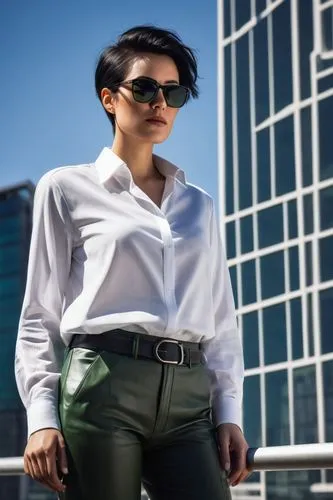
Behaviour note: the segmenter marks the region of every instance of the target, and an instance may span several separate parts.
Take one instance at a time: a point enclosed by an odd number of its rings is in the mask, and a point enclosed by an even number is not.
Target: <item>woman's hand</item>
[[[46,428],[38,431],[32,434],[29,439],[24,454],[24,471],[34,479],[53,490],[59,492],[64,492],[66,488],[62,483],[60,475],[68,473],[64,439],[60,431],[52,428]]]
[[[220,452],[220,460],[222,469],[226,470],[227,474],[230,470],[228,477],[228,481],[231,486],[236,486],[248,476],[250,472],[247,468],[246,458],[248,449],[249,447],[240,428],[236,425],[231,423],[220,424],[217,429]]]

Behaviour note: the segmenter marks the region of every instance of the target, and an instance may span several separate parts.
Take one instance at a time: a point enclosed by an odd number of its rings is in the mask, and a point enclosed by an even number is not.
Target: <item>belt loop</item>
[[[137,359],[138,355],[139,343],[140,337],[139,339],[139,334],[136,334],[133,340],[133,347],[132,352],[134,359]]]

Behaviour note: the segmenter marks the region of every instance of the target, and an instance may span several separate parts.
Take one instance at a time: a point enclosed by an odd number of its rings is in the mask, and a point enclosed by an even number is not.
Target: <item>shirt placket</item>
[[[170,334],[176,331],[176,309],[175,286],[175,252],[171,229],[168,221],[165,216],[158,218],[163,244],[163,276],[164,292],[166,307],[168,312],[168,316],[166,328],[166,332]]]
[[[177,312],[175,292],[175,248],[170,225],[166,215],[167,204],[169,203],[173,188],[173,179],[167,178],[166,184],[161,206],[161,209],[137,186],[133,182],[130,189],[133,195],[146,201],[148,201],[152,209],[152,214],[155,219],[160,230],[161,238],[163,246],[163,284],[165,305],[167,312],[167,318],[165,332],[169,335],[176,331],[176,320]]]

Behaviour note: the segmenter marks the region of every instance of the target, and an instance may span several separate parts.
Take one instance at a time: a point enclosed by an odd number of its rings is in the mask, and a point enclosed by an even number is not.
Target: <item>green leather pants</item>
[[[83,348],[74,348],[69,351],[64,363],[59,388],[59,409],[63,435],[66,442],[69,472],[65,480],[67,492],[59,497],[68,500],[140,500],[141,482],[152,500],[230,500],[230,492],[225,473],[220,469],[215,432],[210,419],[209,379],[206,368],[201,364],[190,367],[161,364],[152,360],[137,359],[104,351],[99,353]]]

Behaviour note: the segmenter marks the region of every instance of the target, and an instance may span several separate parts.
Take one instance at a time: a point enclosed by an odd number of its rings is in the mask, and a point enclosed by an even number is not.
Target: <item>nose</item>
[[[155,98],[151,103],[152,108],[155,109],[157,108],[166,109],[167,105],[162,89],[159,89],[159,90]]]

